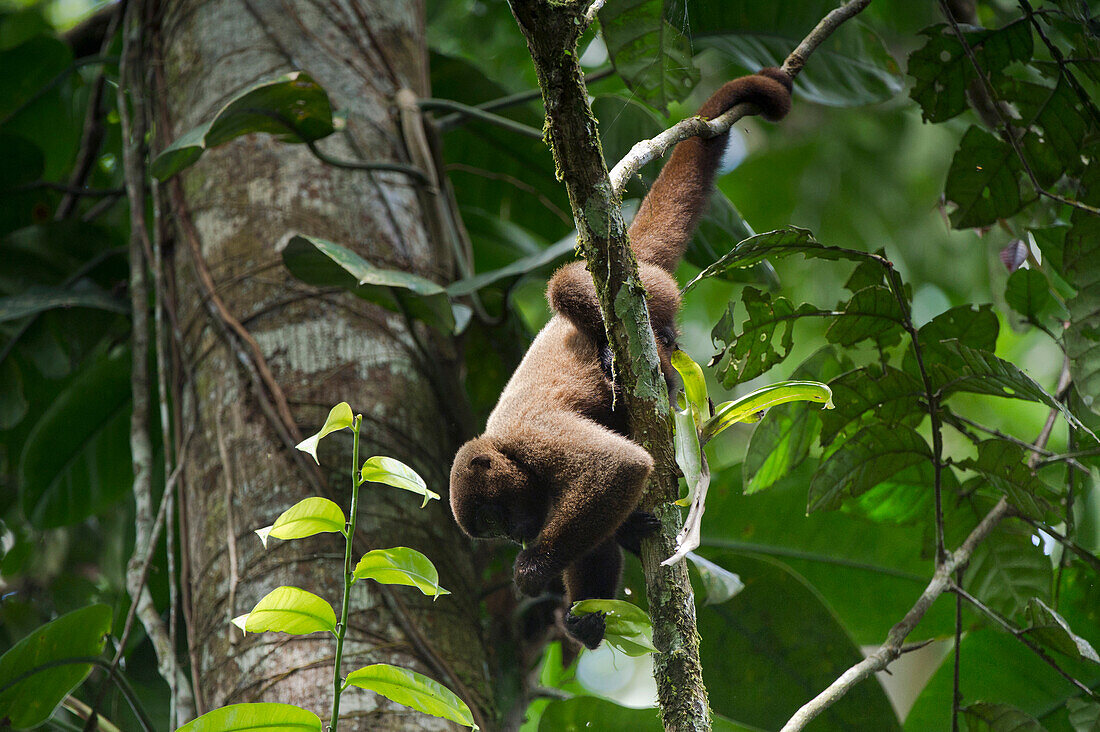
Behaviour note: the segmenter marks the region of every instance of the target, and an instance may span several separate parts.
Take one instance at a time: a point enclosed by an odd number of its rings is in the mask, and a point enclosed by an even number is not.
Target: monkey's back
[[[504,389],[487,422],[486,435],[503,436],[548,412],[565,411],[582,415],[606,426],[612,426],[612,394],[610,385],[600,365],[598,346],[564,317],[556,314],[539,333]]]

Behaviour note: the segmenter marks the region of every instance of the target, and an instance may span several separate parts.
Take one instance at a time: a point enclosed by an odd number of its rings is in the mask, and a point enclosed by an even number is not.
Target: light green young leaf
[[[361,480],[385,484],[424,496],[421,509],[432,499],[439,500],[441,496],[427,488],[425,481],[410,467],[394,458],[383,456],[374,456],[366,461],[361,471]]]
[[[751,419],[757,413],[779,404],[795,401],[807,401],[823,403],[825,409],[833,409],[831,389],[826,385],[815,381],[785,381],[760,388],[736,400],[725,402],[716,408],[713,417],[704,424],[701,431],[701,439],[704,444],[727,427],[737,422],[756,421]]]
[[[658,651],[652,644],[652,624],[648,615],[640,608],[628,602],[618,600],[600,599],[590,599],[574,603],[571,610],[572,614],[579,616],[597,612],[604,613],[606,625],[604,637],[608,644],[629,656],[639,656]]]
[[[372,664],[353,671],[345,678],[344,687],[354,686],[372,691],[393,701],[429,715],[440,717],[478,730],[469,706],[449,689],[433,679],[411,670],[387,664]]]
[[[321,719],[312,712],[290,704],[266,702],[264,703],[244,703],[231,705],[215,709],[178,728],[177,732],[254,732],[261,729],[265,732],[299,732],[322,729]]]
[[[738,575],[692,552],[688,552],[687,557],[699,572],[705,591],[704,605],[720,604],[727,601],[742,591],[745,586]]]
[[[696,423],[701,424],[711,416],[707,389],[702,369],[688,354],[680,350],[675,350],[672,355],[671,360],[672,364],[683,380],[685,394],[694,414]]]
[[[293,586],[282,586],[273,590],[256,604],[252,611],[246,615],[234,619],[233,623],[246,632],[276,631],[296,635],[308,634],[319,631],[334,631],[336,626],[336,614],[328,602],[314,594]]]
[[[700,441],[691,406],[681,410],[674,410],[673,414],[674,424],[674,441],[675,459],[683,474],[687,485],[688,491],[686,496],[676,501],[676,505],[683,506],[691,505],[697,493],[702,474],[702,458]]]
[[[319,441],[330,433],[353,426],[354,416],[350,407],[347,402],[341,402],[332,408],[323,426],[320,431],[299,443],[296,448],[311,455],[319,466],[316,451]]]
[[[370,579],[383,584],[392,584],[416,587],[424,594],[434,598],[451,593],[439,585],[438,571],[430,560],[423,554],[413,549],[405,547],[392,547],[394,548],[373,550],[364,554],[355,567],[353,573],[354,580]]]
[[[279,516],[273,525],[255,530],[266,549],[268,536],[284,540],[302,538],[325,532],[343,532],[346,523],[346,519],[342,510],[334,501],[320,497],[310,497],[299,502]]]

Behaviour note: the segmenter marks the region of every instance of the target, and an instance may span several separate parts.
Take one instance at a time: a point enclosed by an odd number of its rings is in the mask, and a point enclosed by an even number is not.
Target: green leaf
[[[762,293],[751,286],[742,289],[742,300],[749,317],[741,324],[741,333],[735,336],[733,328],[733,304],[729,305],[726,313],[712,331],[712,340],[731,344],[724,352],[718,367],[719,377],[726,389],[756,377],[785,360],[793,347],[793,329],[796,319],[821,313],[808,303],[796,307],[783,297],[772,298],[770,293]],[[783,328],[780,344],[782,352],[777,351],[773,343],[776,332],[779,327]]]
[[[916,80],[909,96],[921,106],[923,121],[940,123],[957,115],[967,109],[966,90],[971,84],[978,82],[977,72],[951,27],[945,24],[939,24],[921,31],[928,38],[924,46],[910,54],[907,72]],[[988,75],[998,74],[1013,61],[1025,62],[1031,58],[1033,50],[1031,29],[1026,18],[1020,18],[999,29],[966,30],[962,33],[983,72]]]
[[[1003,524],[995,529],[974,551],[964,577],[964,587],[987,606],[1007,617],[1013,617],[1024,610],[1034,596],[1049,594],[1052,578],[1050,559],[1032,541],[1032,532]]]
[[[1021,447],[1006,440],[990,439],[977,444],[978,455],[976,459],[967,459],[956,464],[960,467],[978,472],[997,490],[1005,494],[1012,505],[1027,516],[1040,521],[1052,517],[1050,501],[1054,495],[1049,486],[1033,474],[1026,462],[1027,456]]]
[[[689,405],[682,410],[673,410],[674,444],[675,460],[684,476],[687,487],[687,495],[676,501],[677,506],[691,506],[699,490],[704,474],[702,454],[698,430],[692,409]]]
[[[268,537],[285,540],[302,538],[328,532],[344,533],[346,521],[345,515],[339,505],[328,499],[320,497],[311,497],[302,500],[281,514],[273,525],[255,530],[266,549]]]
[[[1077,698],[1066,699],[1066,704],[1069,714],[1069,720],[1075,732],[1100,732],[1100,703]]]
[[[945,198],[956,206],[950,214],[951,225],[957,229],[974,228],[992,225],[999,219],[1011,217],[1036,197],[1029,193],[1026,201],[1021,194],[1019,180],[1022,170],[1020,161],[1010,145],[977,126],[971,126],[964,135],[953,158],[945,185]]]
[[[789,53],[825,15],[836,8],[836,3],[826,0],[812,0],[795,4],[762,3],[751,0],[726,0],[716,3],[703,0],[690,0],[682,11],[677,9],[676,16],[684,18],[690,25],[692,38],[701,45],[715,50],[738,67],[754,70],[764,66],[781,66]],[[873,31],[857,19],[843,24],[814,54],[814,64],[807,64],[795,80],[795,97],[831,106],[853,106],[886,101],[904,87],[898,66]]]
[[[0,67],[6,70],[0,77],[0,123],[6,123],[14,113],[27,104],[52,80],[69,69],[72,62],[72,52],[67,44],[55,37],[40,35],[23,42],[17,47],[0,52]]]
[[[266,732],[300,732],[304,730],[314,730],[321,732],[322,726],[320,718],[312,712],[290,704],[265,702],[235,704],[215,709],[193,720],[179,728],[176,732],[255,732],[259,730]]]
[[[889,426],[876,423],[868,426],[840,445],[821,465],[814,474],[809,490],[808,512],[838,508],[845,496],[857,497],[909,466],[931,458],[931,452],[922,437],[910,428],[899,425]]]
[[[726,602],[743,590],[745,586],[738,575],[700,556],[693,552],[689,552],[687,556],[700,575],[705,591],[704,605],[708,605]]]
[[[768,415],[768,419],[757,425],[753,431],[742,469],[744,494],[752,494],[771,487],[806,459],[820,423],[817,417],[833,413],[816,409],[809,409],[807,404],[791,403],[773,408]],[[814,353],[791,374],[792,380],[825,380],[851,368],[849,359],[832,346],[825,346]]]
[[[847,348],[867,339],[873,340],[879,348],[890,346],[900,341],[904,317],[895,295],[889,288],[878,286],[870,286],[857,291],[844,308],[843,315],[832,322],[826,333],[827,340]]]
[[[250,613],[234,618],[233,623],[246,632],[256,632],[273,631],[297,635],[307,634],[319,631],[334,631],[336,626],[336,615],[330,604],[317,595],[293,586],[282,586],[273,590],[258,602]]]
[[[450,297],[461,297],[506,279],[515,279],[548,265],[573,252],[576,246],[576,235],[570,235],[535,253],[516,260],[502,267],[486,272],[479,273],[454,282],[447,286],[446,291]]]
[[[1090,432],[1064,405],[1011,363],[997,357],[991,353],[966,346],[956,341],[944,341],[940,343],[944,351],[955,357],[945,365],[937,364],[935,370],[940,391],[946,394],[962,391],[1037,402],[1059,411],[1071,426]]]
[[[791,226],[784,228],[752,236],[738,243],[728,253],[705,269],[685,286],[683,290],[685,294],[703,279],[724,276],[728,270],[749,267],[768,259],[779,259],[795,254],[801,254],[808,258],[814,258],[834,261],[844,259],[862,262],[870,256],[861,252],[820,244],[809,230]]]
[[[1023,631],[1025,635],[1074,659],[1085,660],[1100,664],[1100,656],[1087,640],[1074,633],[1065,619],[1037,597],[1031,597],[1027,604],[1027,615],[1030,626]]]
[[[477,730],[478,726],[474,723],[472,713],[468,706],[449,689],[431,678],[411,670],[387,664],[372,664],[353,671],[345,679],[344,686],[354,686],[372,691],[400,704],[410,707],[426,714],[450,720]]]
[[[710,407],[704,375],[699,365],[685,352],[678,349],[672,353],[671,362],[683,381],[685,394],[697,425],[710,417]]]
[[[968,722],[968,728],[973,732],[1044,732],[1045,728],[1033,717],[1010,705],[980,702],[961,708]]]
[[[1094,396],[1100,393],[1100,217],[1081,211],[1074,211],[1071,220],[1072,228],[1066,233],[1062,261],[1062,267],[1066,277],[1078,293],[1066,302],[1070,315],[1070,326],[1065,332],[1065,344],[1075,385],[1092,411],[1100,413],[1100,403]],[[1100,166],[1092,165],[1089,169],[1085,201],[1093,205],[1100,203]]]
[[[133,478],[129,444],[129,427],[131,388],[129,376],[129,352],[121,349],[85,368],[53,401],[37,419],[26,440],[19,465],[21,501],[24,514],[36,528],[52,528],[76,523],[104,509],[129,492]]]
[[[830,445],[837,436],[848,429],[854,429],[863,422],[867,415],[873,415],[876,420],[889,424],[899,423],[915,428],[927,413],[920,407],[920,400],[924,395],[923,387],[913,376],[892,367],[869,366],[843,374],[830,382],[835,409],[821,413],[821,433],[820,442],[823,447]]]
[[[49,663],[75,657],[95,657],[101,654],[111,627],[112,613],[108,605],[92,605],[71,612],[39,627],[14,645],[0,657],[0,687],[7,687],[0,695],[0,719],[5,719],[13,728],[20,729],[38,726],[51,717],[55,709],[90,673],[92,665],[84,663],[66,664],[43,669],[8,687],[14,680]]]
[[[28,411],[29,405],[24,388],[22,373],[18,365],[13,358],[5,358],[0,364],[0,430],[10,429],[20,423]]]
[[[383,584],[402,585],[416,587],[424,594],[434,598],[451,593],[439,585],[438,572],[433,563],[422,553],[406,547],[393,547],[393,548],[373,550],[364,554],[355,567],[353,573],[354,580],[370,579]]]
[[[822,403],[825,409],[833,409],[832,392],[827,385],[814,381],[784,381],[760,388],[735,400],[725,402],[716,407],[714,416],[705,423],[701,431],[704,443],[731,425],[780,404],[796,401],[804,401]]]
[[[98,289],[87,288],[81,289],[33,287],[19,294],[0,298],[0,322],[7,322],[54,309],[83,308],[90,308],[125,314],[129,312],[129,305]]]
[[[609,0],[599,12],[602,33],[610,59],[631,92],[643,100],[665,111],[669,103],[683,99],[699,80],[699,71],[694,65],[690,43],[682,33],[665,19],[665,0]]]
[[[415,493],[424,497],[422,508],[432,499],[439,500],[440,495],[428,489],[425,482],[412,468],[393,458],[382,456],[374,456],[366,461],[361,471],[361,480],[385,484],[397,488]]]
[[[355,419],[349,404],[343,401],[331,409],[321,430],[299,443],[296,448],[312,456],[317,464],[320,464],[316,452],[320,440],[333,432],[352,427]]]
[[[454,332],[455,320],[451,304],[443,287],[421,276],[405,271],[378,268],[350,249],[322,238],[293,234],[282,249],[283,262],[294,276],[308,284],[320,287],[340,287],[364,299],[396,312],[404,312],[444,332]]]
[[[1038,322],[1042,314],[1052,303],[1050,288],[1045,276],[1039,270],[1029,269],[1018,269],[1009,276],[1005,292],[1005,300],[1010,307],[1031,322]]]
[[[954,339],[971,347],[991,352],[995,351],[1000,326],[996,315],[988,303],[979,306],[965,305],[950,309],[938,315],[918,330],[918,339],[925,350],[941,348],[941,341]],[[916,374],[916,362],[912,361],[912,369],[907,359],[906,370],[912,374]]]
[[[218,111],[210,121],[185,133],[161,152],[150,165],[150,173],[161,181],[165,180],[194,164],[206,150],[228,142],[244,134],[264,132],[276,135],[281,141],[294,143],[315,141],[332,133],[334,129],[331,104],[327,94],[307,73],[297,71],[255,85],[239,94]]]
[[[652,644],[652,625],[649,617],[644,610],[626,601],[603,599],[588,599],[573,604],[571,611],[574,615],[580,616],[596,612],[605,613],[605,639],[610,646],[629,656],[639,656],[658,651]]]

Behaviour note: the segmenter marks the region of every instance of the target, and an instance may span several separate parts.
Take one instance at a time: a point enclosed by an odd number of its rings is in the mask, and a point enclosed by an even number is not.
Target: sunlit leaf
[[[37,628],[0,656],[0,703],[0,717],[17,729],[34,727],[46,721],[57,707],[91,672],[92,664],[76,663],[40,668],[53,662],[75,657],[95,657],[101,654],[111,627],[112,613],[108,605],[92,605],[66,614]],[[17,681],[37,668],[41,670]]]
[[[604,613],[606,625],[604,639],[612,647],[630,656],[638,656],[657,651],[652,642],[652,624],[648,615],[640,608],[628,602],[608,599],[588,599],[573,604],[571,611],[574,615],[580,616],[596,612]]]
[[[384,456],[374,456],[366,461],[361,471],[361,480],[377,483],[381,483],[424,496],[422,507],[426,506],[431,499],[439,500],[441,496],[427,488],[425,481],[410,467],[393,458]]]
[[[707,441],[734,423],[745,421],[745,418],[780,404],[796,401],[805,401],[821,403],[825,409],[833,409],[832,392],[827,385],[813,381],[785,381],[763,387],[735,400],[725,402],[717,406],[713,417],[705,423],[701,431],[703,442]]]
[[[341,402],[332,408],[321,430],[299,443],[296,448],[312,456],[317,464],[320,464],[316,452],[318,444],[324,437],[333,432],[353,426],[354,416],[350,407],[347,402]]]
[[[312,712],[293,705],[273,702],[234,704],[212,710],[180,727],[176,732],[255,732],[259,730],[266,732],[300,732],[312,730],[322,731],[322,723],[319,717]]]
[[[688,402],[691,406],[696,421],[699,425],[706,419],[710,417],[710,408],[704,374],[700,366],[686,353],[678,349],[672,353],[671,362],[681,377]]]
[[[402,585],[416,587],[424,594],[434,598],[451,593],[439,585],[438,571],[432,562],[422,553],[406,547],[392,547],[394,548],[372,550],[363,555],[353,570],[354,580],[370,579],[383,584]]]
[[[450,720],[476,730],[480,728],[474,723],[471,709],[449,689],[433,679],[411,670],[387,664],[372,664],[353,671],[345,679],[344,686],[354,686],[372,691],[400,704],[410,707],[426,714]]]
[[[286,540],[308,537],[320,533],[333,532],[342,533],[345,527],[346,519],[342,510],[334,501],[320,497],[311,497],[302,500],[280,515],[274,524],[255,531],[266,548],[268,537]]]
[[[334,631],[336,626],[336,615],[330,604],[313,593],[291,586],[282,586],[273,590],[260,600],[247,615],[234,620],[234,624],[248,632],[276,631],[296,635],[301,635],[321,631]]]

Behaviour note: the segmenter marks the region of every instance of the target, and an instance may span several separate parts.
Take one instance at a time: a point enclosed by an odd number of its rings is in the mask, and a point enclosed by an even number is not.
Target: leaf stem
[[[352,575],[352,553],[357,511],[358,493],[361,482],[358,475],[359,461],[360,431],[362,415],[355,415],[351,429],[353,436],[352,467],[351,471],[352,487],[352,496],[349,514],[345,529],[345,549],[343,575],[343,591],[339,624],[335,630],[336,642],[333,676],[333,702],[329,728],[332,732],[336,732],[338,724],[341,693],[343,688],[342,679],[340,672],[344,640],[346,635]]]

